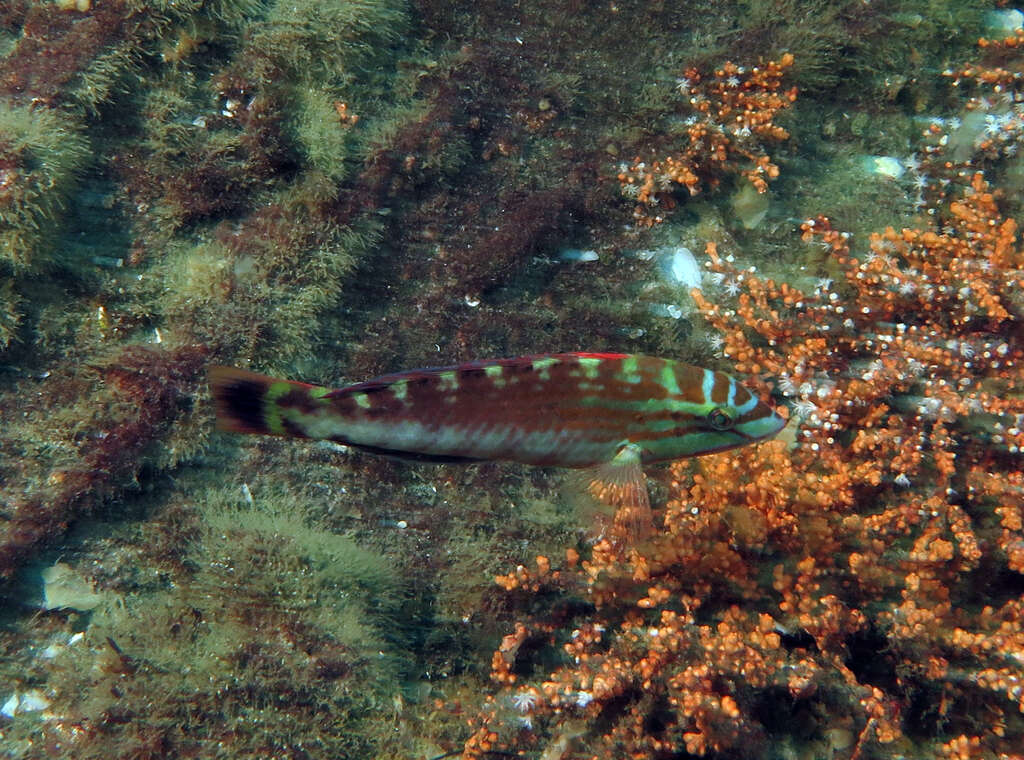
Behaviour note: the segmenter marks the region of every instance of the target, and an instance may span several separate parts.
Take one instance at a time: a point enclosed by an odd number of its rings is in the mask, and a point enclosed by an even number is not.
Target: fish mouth
[[[735,449],[774,438],[789,422],[772,411],[769,415],[736,426],[726,431],[716,431],[724,437],[728,436],[732,440],[724,441],[719,445],[702,450],[700,454],[718,453]],[[746,426],[745,430],[740,426]]]
[[[771,410],[766,416],[738,424],[729,431],[737,435],[746,443],[753,443],[775,437],[789,422]]]

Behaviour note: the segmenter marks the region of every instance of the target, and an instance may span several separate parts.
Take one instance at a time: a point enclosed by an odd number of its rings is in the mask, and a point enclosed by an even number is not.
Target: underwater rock
[[[44,585],[44,609],[49,610],[68,608],[80,611],[90,611],[99,606],[105,599],[104,595],[95,593],[91,584],[71,567],[63,562],[44,569],[41,574]]]
[[[731,196],[730,201],[733,213],[745,229],[754,229],[762,222],[766,215],[770,204],[770,199],[767,192],[760,192],[752,185],[746,184]]]

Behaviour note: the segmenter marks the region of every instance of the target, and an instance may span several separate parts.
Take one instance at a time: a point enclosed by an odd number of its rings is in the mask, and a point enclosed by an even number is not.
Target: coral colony
[[[1024,479],[1020,462],[1024,435],[1021,327],[1024,310],[1024,257],[1014,220],[1001,215],[996,193],[971,166],[978,154],[1007,153],[1019,144],[1018,74],[971,65],[955,76],[989,87],[970,107],[994,100],[1006,114],[976,136],[971,158],[946,159],[948,136],[932,124],[914,168],[925,178],[926,225],[872,234],[866,253],[852,255],[849,238],[821,216],[802,223],[804,242],[826,252],[823,279],[777,283],[708,244],[708,269],[714,282],[736,283],[735,296],[714,302],[698,289],[691,292],[700,312],[720,336],[721,355],[791,404],[795,441],[764,443],[743,458],[719,455],[672,464],[660,532],[643,544],[628,547],[599,539],[586,560],[572,547],[560,563],[545,556],[495,580],[513,595],[579,595],[593,610],[568,623],[559,611],[524,618],[493,655],[492,678],[500,687],[477,718],[462,757],[485,757],[493,748],[538,747],[543,757],[656,758],[683,749],[692,755],[748,756],[786,721],[797,721],[809,744],[829,756],[1017,757],[1024,701],[1024,633],[1019,575],[1024,568]],[[989,50],[1015,48],[1021,34],[1000,43],[983,43]]]
[[[676,205],[670,193],[675,186],[682,186],[692,195],[719,185],[724,177],[734,174],[742,175],[760,194],[767,191],[768,181],[776,178],[780,172],[762,146],[763,141],[780,141],[788,138],[788,132],[774,123],[775,115],[794,101],[797,95],[795,86],[780,91],[783,76],[794,60],[792,54],[784,54],[778,62],[768,61],[747,69],[729,61],[705,80],[696,69],[690,68],[676,81],[677,89],[692,111],[685,119],[686,136],[681,147],[667,146],[669,154],[648,160],[637,157],[632,163],[621,165],[618,177],[623,195],[637,201],[634,217],[638,224],[649,225],[663,221],[663,213]]]

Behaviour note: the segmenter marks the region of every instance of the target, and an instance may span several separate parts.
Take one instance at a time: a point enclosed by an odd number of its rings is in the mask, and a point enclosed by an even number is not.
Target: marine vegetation
[[[414,0],[12,0],[0,6],[0,745],[11,758],[410,758],[765,758],[1014,757],[1022,743],[1020,269],[1022,86],[1020,16],[994,0],[661,0],[477,2]],[[459,395],[439,392],[481,357],[521,357],[476,365],[473,379],[510,393],[512,368],[563,355],[549,395],[575,399],[578,422],[587,369],[628,375],[629,357],[666,357],[664,367],[698,367],[698,425],[736,428],[714,390],[748,393],[790,423],[774,440],[644,468],[646,487],[628,491],[598,462],[591,497],[649,496],[644,530],[623,530],[585,499],[561,467],[523,467],[524,451],[428,450],[427,455],[512,454],[501,461],[431,465],[377,456],[350,439],[226,435],[216,430],[210,366],[316,381],[360,407],[412,394],[410,367],[444,367],[421,375],[436,407]],[[619,435],[596,459],[644,458]],[[293,426],[304,404],[269,408]]]

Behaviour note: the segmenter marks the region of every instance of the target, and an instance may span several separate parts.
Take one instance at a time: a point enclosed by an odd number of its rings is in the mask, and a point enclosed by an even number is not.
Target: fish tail
[[[282,414],[286,402],[295,392],[305,398],[309,396],[309,390],[316,387],[303,383],[279,379],[236,368],[224,366],[212,366],[209,371],[209,382],[215,402],[216,424],[218,429],[229,432],[278,435],[303,436],[302,432],[286,422]]]

